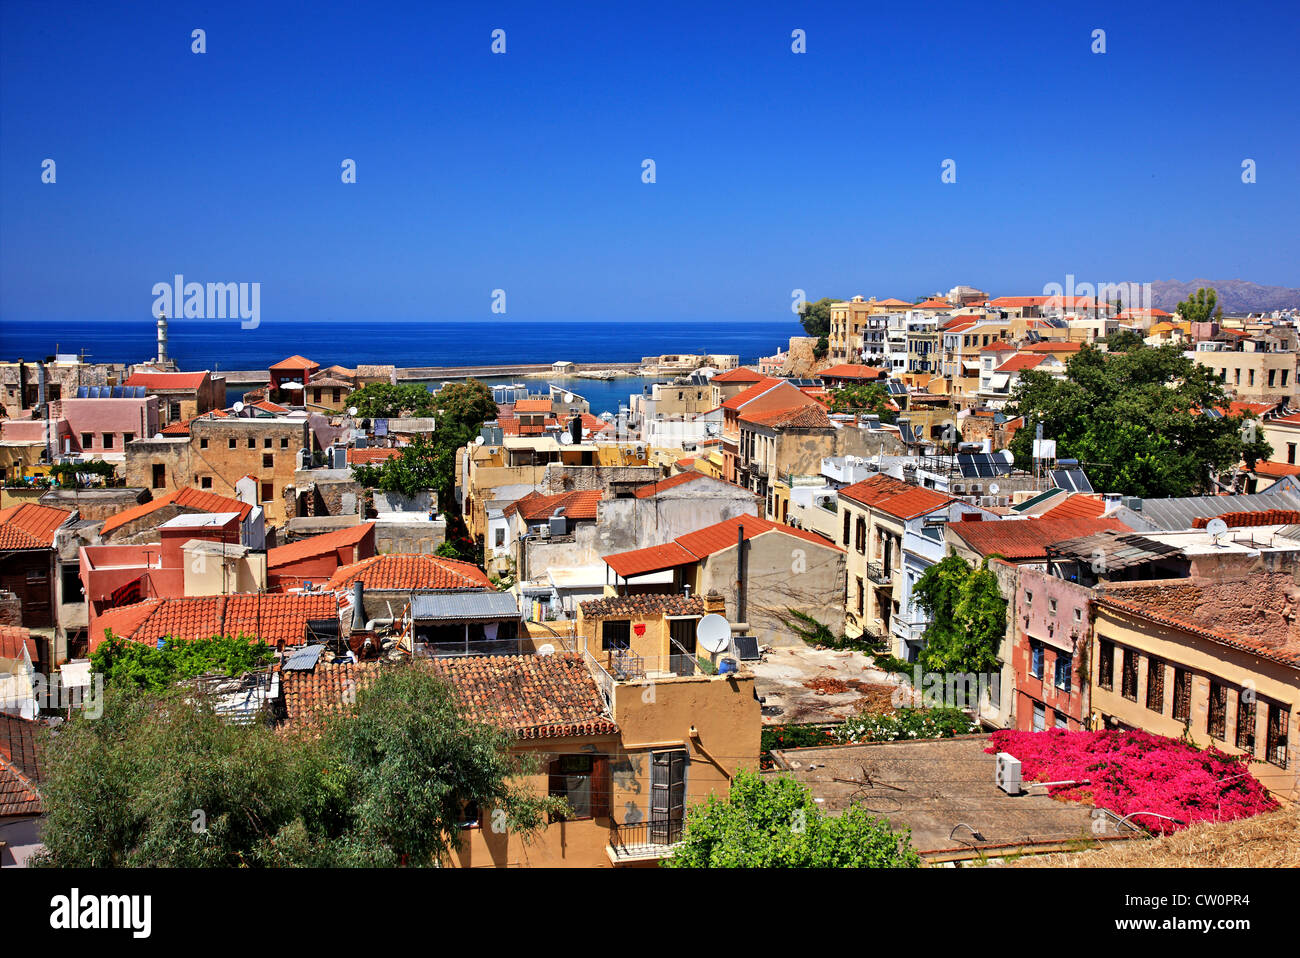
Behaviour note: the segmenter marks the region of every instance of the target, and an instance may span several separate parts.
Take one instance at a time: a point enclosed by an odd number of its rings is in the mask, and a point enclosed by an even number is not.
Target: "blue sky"
[[[271,319],[491,319],[491,290],[505,288],[510,319],[784,319],[792,293],[914,297],[965,282],[999,294],[1041,292],[1045,283],[1214,278],[1300,286],[1300,129],[1294,52],[1300,17],[1295,4],[1252,4],[1246,12],[1206,3],[1100,4],[805,4],[462,4],[68,3],[7,0],[0,8],[0,320],[147,319],[157,281],[261,282],[261,316]],[[506,29],[507,54],[490,53],[492,29]],[[190,53],[192,29],[206,30],[207,53]],[[357,184],[340,182],[343,159],[357,161]],[[1256,160],[1258,182],[1241,183],[1242,159]],[[807,53],[791,53],[793,29],[806,30]],[[642,159],[655,160],[657,183],[641,183]],[[57,183],[41,183],[43,159],[57,162]],[[943,160],[956,161],[957,183],[940,182]],[[1106,54],[1090,52],[1096,28],[1106,30]]]

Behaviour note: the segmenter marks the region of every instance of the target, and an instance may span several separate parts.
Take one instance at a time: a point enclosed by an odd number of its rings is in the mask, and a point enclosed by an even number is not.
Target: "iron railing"
[[[634,854],[638,851],[659,848],[666,849],[681,842],[683,838],[684,819],[654,816],[650,819],[638,823],[610,824],[610,845],[617,853]]]

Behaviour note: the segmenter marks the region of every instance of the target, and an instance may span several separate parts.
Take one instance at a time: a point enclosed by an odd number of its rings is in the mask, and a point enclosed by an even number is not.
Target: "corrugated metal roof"
[[[496,619],[518,619],[520,614],[515,597],[511,593],[491,592],[458,592],[450,593],[413,594],[411,598],[411,616],[416,621],[439,620],[463,620],[480,621]]]
[[[310,645],[294,652],[283,665],[283,669],[290,671],[300,670],[309,671],[314,669],[324,649],[324,645]]]
[[[1143,500],[1140,510],[1135,511],[1126,506],[1115,513],[1116,517],[1137,531],[1172,531],[1192,528],[1194,519],[1199,517],[1212,518],[1231,512],[1256,511],[1275,509],[1300,510],[1300,495],[1284,491],[1229,496],[1210,496]]]

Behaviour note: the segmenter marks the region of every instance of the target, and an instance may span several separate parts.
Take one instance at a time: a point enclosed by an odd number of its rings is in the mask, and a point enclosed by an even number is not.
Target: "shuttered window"
[[[1216,681],[1211,681],[1209,689],[1209,704],[1207,724],[1207,730],[1210,737],[1222,741],[1226,741],[1226,719],[1228,691],[1226,686]]]
[[[1108,690],[1113,690],[1113,674],[1115,645],[1111,642],[1102,638],[1099,642],[1098,683],[1101,688]]]
[[[1173,718],[1178,721],[1185,722],[1189,721],[1191,713],[1191,673],[1184,669],[1176,668],[1174,675],[1173,694],[1174,698],[1173,707]]]
[[[1237,748],[1249,754],[1253,757],[1255,753],[1256,723],[1256,703],[1252,697],[1249,701],[1239,691],[1235,740],[1235,744]]]
[[[1164,697],[1164,677],[1165,669],[1163,661],[1155,658],[1149,658],[1147,665],[1147,684],[1146,705],[1147,709],[1159,713],[1163,713]]]

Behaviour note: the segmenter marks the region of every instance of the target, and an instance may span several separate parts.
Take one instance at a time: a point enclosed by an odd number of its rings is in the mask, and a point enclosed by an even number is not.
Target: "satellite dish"
[[[474,440],[475,447],[484,445],[484,439],[481,435]]]
[[[160,432],[153,435],[153,440],[160,440],[164,439],[164,434]]]
[[[355,417],[358,412],[358,408],[354,406],[350,406],[347,411],[350,417]]]
[[[1000,490],[1000,486],[996,483],[990,483],[988,487],[988,491],[990,495],[996,495]]]
[[[552,655],[555,651],[555,646],[549,643],[545,643],[538,647],[537,652],[540,655]]]
[[[237,414],[242,412],[245,407],[243,401],[238,401],[234,403],[232,409]]]
[[[572,444],[573,440],[572,435],[567,432],[559,434],[559,444],[566,445]]]
[[[729,647],[731,639],[730,625],[723,616],[716,614],[708,614],[701,618],[697,624],[696,635],[698,643],[707,651],[714,654],[724,651]]]
[[[1225,521],[1220,518],[1214,518],[1209,521],[1205,527],[1208,534],[1217,538],[1228,531],[1228,527]]]
[[[563,400],[565,404],[573,404],[575,396],[571,393],[565,393]]]

